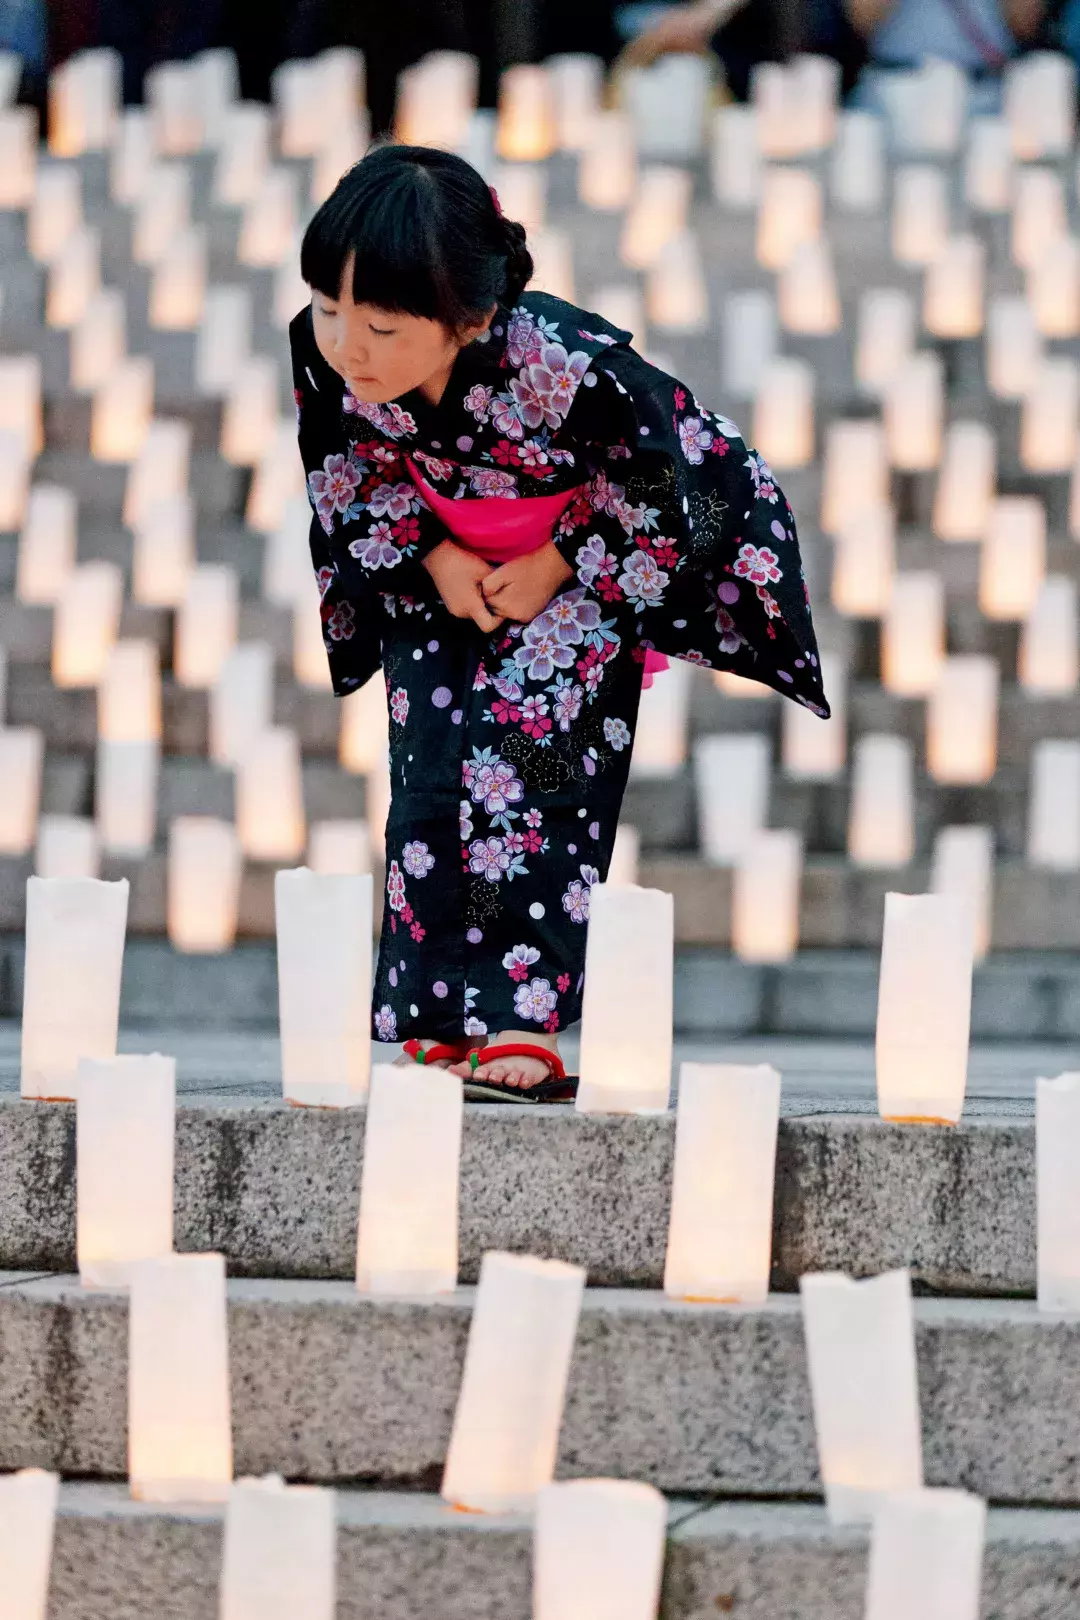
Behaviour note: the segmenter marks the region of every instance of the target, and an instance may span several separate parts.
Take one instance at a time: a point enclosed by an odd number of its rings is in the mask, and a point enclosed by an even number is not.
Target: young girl
[[[311,541],[334,691],[348,694],[382,668],[389,701],[392,796],[386,832],[386,905],[374,999],[374,1035],[422,1061],[452,1064],[467,1082],[467,1096],[523,1102],[572,1097],[558,1054],[557,1033],[580,1017],[590,887],[606,876],[627,775],[646,656],[651,651],[751,677],[827,716],[793,517],[765,462],[742,442],[733,424],[699,406],[689,390],[636,355],[628,333],[560,299],[526,288],[533,270],[523,227],[503,217],[496,196],[466,161],[433,149],[386,145],[349,170],[308,226],[300,263],[314,297],[290,327],[300,442],[313,512]]]

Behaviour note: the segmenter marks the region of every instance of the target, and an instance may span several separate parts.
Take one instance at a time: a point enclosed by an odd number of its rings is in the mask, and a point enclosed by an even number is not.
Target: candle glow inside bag
[[[876,1033],[876,1061],[879,1110],[883,1119],[907,1123],[958,1124],[965,1096],[970,1028],[974,919],[970,905],[954,896],[942,894],[886,894]]]

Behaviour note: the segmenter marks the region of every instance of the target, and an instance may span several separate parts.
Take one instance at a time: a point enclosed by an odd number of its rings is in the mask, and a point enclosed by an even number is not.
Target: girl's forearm
[[[1018,40],[1023,41],[1030,39],[1037,33],[1044,19],[1046,7],[1043,0],[1006,0],[1006,19],[1012,32]]]
[[[892,8],[893,0],[844,0],[845,9],[853,26],[864,38],[868,38],[885,18]]]

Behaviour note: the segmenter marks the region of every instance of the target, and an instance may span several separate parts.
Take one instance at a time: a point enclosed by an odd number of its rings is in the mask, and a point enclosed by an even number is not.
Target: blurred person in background
[[[845,11],[841,0],[695,0],[691,3],[668,6],[637,33],[619,59],[619,66],[647,65],[667,53],[714,51],[722,62],[728,87],[737,100],[747,100],[752,70],[760,62],[779,62],[804,52],[834,57],[842,67],[845,91],[853,87],[865,58],[865,45]],[[624,8],[631,14],[636,10],[655,12],[656,8]]]
[[[851,23],[867,43],[869,60],[856,89],[853,104],[888,113],[890,102],[890,80],[899,72],[908,72],[930,57],[945,60],[962,67],[971,84],[971,111],[995,112],[1000,104],[1001,77],[1006,64],[1023,49],[1037,41],[1045,20],[1045,0],[845,0]]]

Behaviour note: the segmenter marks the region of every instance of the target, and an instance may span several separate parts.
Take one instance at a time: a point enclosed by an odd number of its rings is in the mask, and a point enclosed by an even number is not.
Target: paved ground
[[[787,1115],[875,1112],[873,1047],[871,1042],[760,1038],[676,1043],[675,1074],[682,1060],[774,1063],[784,1076],[783,1109]],[[120,1036],[121,1051],[160,1050],[177,1057],[179,1090],[186,1099],[212,1098],[221,1102],[273,1099],[280,1095],[278,1042],[275,1036],[249,1033],[170,1031],[163,1028],[156,1037],[143,1030]],[[1080,1068],[1080,1043],[985,1043],[971,1047],[967,1112],[970,1117],[1028,1116],[1034,1113],[1034,1078]],[[17,1091],[19,1072],[19,1029],[17,1023],[0,1021],[0,1093]],[[576,1042],[567,1041],[568,1066],[572,1067]],[[387,1047],[387,1061],[400,1049]]]

